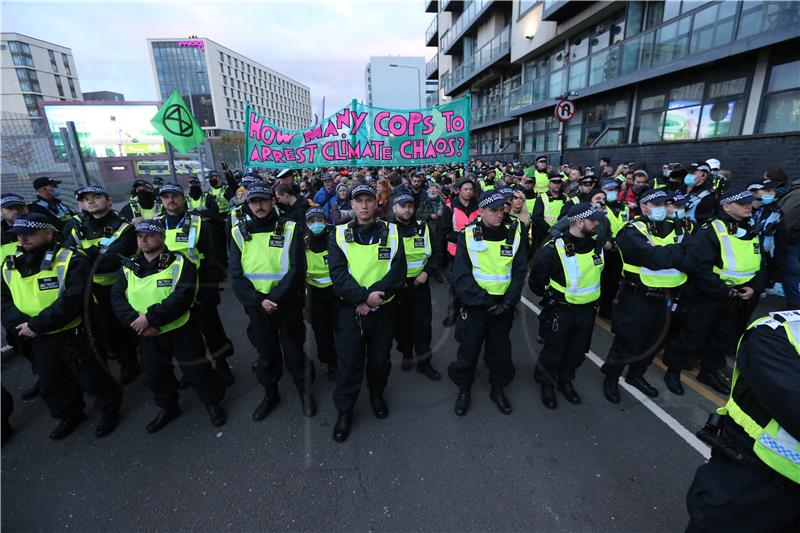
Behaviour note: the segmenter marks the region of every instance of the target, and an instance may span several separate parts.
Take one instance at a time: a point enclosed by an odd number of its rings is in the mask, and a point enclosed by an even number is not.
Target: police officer
[[[601,292],[601,274],[605,263],[602,242],[594,237],[598,226],[604,218],[604,213],[588,203],[580,203],[570,208],[566,215],[570,224],[568,230],[550,240],[535,256],[529,280],[530,289],[536,294],[545,297],[543,309],[538,320],[543,323],[540,329],[544,342],[534,373],[534,378],[541,386],[541,400],[547,408],[556,409],[555,387],[559,389],[570,403],[578,404],[582,401],[572,385],[577,368],[581,365],[590,346],[596,308]]]
[[[684,271],[684,247],[679,243],[675,222],[667,218],[665,203],[669,196],[662,188],[646,193],[640,200],[642,214],[624,227],[617,235],[616,243],[622,258],[622,282],[611,328],[615,335],[605,363],[600,369],[605,375],[603,387],[605,397],[612,403],[620,403],[618,380],[625,366],[629,367],[626,381],[648,396],[656,397],[659,393],[643,376],[667,334],[670,320],[671,307],[687,277]]]
[[[41,177],[34,180],[33,186],[37,194],[36,198],[28,207],[29,213],[37,213],[43,215],[58,231],[62,230],[65,223],[76,213],[59,199],[61,191],[58,185],[63,182],[47,177]]]
[[[450,199],[450,205],[443,208],[442,221],[443,239],[446,243],[447,257],[447,266],[452,271],[452,266],[456,252],[456,245],[459,235],[467,225],[477,218],[479,213],[475,190],[476,184],[471,174],[456,180],[456,195]],[[450,294],[448,313],[442,323],[446,328],[454,325],[460,304],[454,291],[451,274],[448,286]]]
[[[743,316],[751,312],[749,301],[762,293],[764,281],[759,240],[750,223],[754,196],[747,190],[731,189],[721,197],[719,217],[704,225],[687,243],[687,264],[693,265],[683,294],[679,311],[680,331],[666,347],[663,360],[668,367],[664,380],[669,390],[675,394],[683,394],[680,376],[681,370],[689,367],[690,359],[698,355],[702,364],[697,379],[723,395],[731,391],[722,370],[725,366],[725,355],[739,336]]]
[[[460,342],[456,358],[448,367],[448,376],[460,389],[454,408],[456,416],[464,416],[469,408],[476,367],[483,346],[485,360],[490,373],[490,398],[504,415],[513,411],[504,391],[514,378],[515,370],[511,357],[510,330],[513,324],[514,309],[520,299],[527,270],[527,255],[524,236],[516,220],[507,226],[503,224],[505,198],[498,191],[484,191],[479,199],[480,219],[467,226],[459,239],[453,270],[453,284],[462,304],[456,329],[456,339]]]
[[[548,192],[549,186],[549,175],[547,170],[548,164],[548,157],[543,155],[536,158],[534,172],[533,171],[534,184],[533,188],[534,192],[537,196]]]
[[[326,374],[329,380],[335,380],[337,357],[334,339],[337,326],[339,310],[339,300],[333,289],[328,262],[328,240],[333,227],[325,224],[325,212],[317,207],[311,207],[306,212],[306,225],[307,229],[305,238],[306,250],[306,284],[308,289],[310,320],[315,339],[318,360],[326,366]]]
[[[156,191],[152,184],[145,180],[139,179],[133,183],[130,195],[127,204],[120,210],[120,216],[132,223],[135,224],[144,219],[151,219],[162,215],[163,208],[156,194]]]
[[[397,297],[397,327],[395,333],[398,350],[402,353],[401,370],[410,370],[415,359],[418,372],[435,381],[441,380],[441,376],[431,364],[432,310],[429,277],[435,269],[434,265],[440,260],[441,251],[432,246],[428,225],[415,219],[414,197],[404,190],[392,197],[392,209],[400,237],[403,241],[407,267],[406,281]]]
[[[219,402],[224,398],[225,388],[218,374],[214,372],[205,356],[205,347],[196,321],[191,310],[198,281],[195,264],[182,254],[166,247],[166,231],[161,220],[142,220],[135,227],[139,251],[125,262],[112,289],[112,304],[117,319],[137,334],[142,363],[147,383],[154,395],[155,403],[161,410],[146,427],[147,433],[156,433],[180,415],[178,384],[174,374],[172,358],[177,360],[187,384],[195,389],[200,399],[205,405],[213,426],[223,426],[227,417]]]
[[[94,432],[99,437],[108,436],[118,425],[122,389],[90,353],[87,337],[81,323],[85,283],[90,271],[89,261],[83,253],[61,245],[55,239],[55,228],[44,215],[32,213],[17,218],[9,232],[18,236],[20,248],[15,254],[6,257],[2,270],[2,318],[3,326],[30,341],[40,381],[40,395],[48,407],[52,416],[60,421],[49,437],[55,440],[66,437],[85,419],[83,391],[94,397],[96,409],[102,414]]]
[[[709,180],[710,172],[709,166],[705,163],[699,163],[692,174],[688,174],[684,179],[685,186],[682,191],[686,197],[686,216],[699,226],[701,226],[716,216],[718,209],[718,199]]]
[[[189,178],[189,191],[186,197],[187,211],[197,214],[208,219],[221,220],[221,215],[214,196],[209,192],[203,192],[199,178],[193,176]],[[227,216],[227,212],[223,215]]]
[[[351,428],[353,411],[361,385],[366,364],[367,385],[374,414],[379,420],[388,417],[388,408],[383,395],[391,368],[390,354],[396,318],[396,296],[406,279],[407,270],[403,244],[395,224],[377,220],[375,214],[377,203],[375,188],[360,183],[351,189],[352,203],[355,219],[347,224],[337,226],[329,241],[329,264],[334,290],[341,300],[336,342],[338,362],[333,400],[338,412],[333,437],[336,442],[346,441]]]
[[[534,248],[546,239],[549,229],[560,219],[565,215],[569,206],[573,205],[573,201],[566,196],[563,191],[563,177],[559,174],[551,174],[548,179],[548,190],[538,195],[531,211],[531,221],[534,238]]]
[[[775,313],[755,321],[746,331],[740,343],[733,375],[732,390],[726,405],[712,414],[706,427],[697,434],[712,446],[712,456],[708,463],[699,467],[687,495],[687,506],[690,518],[687,531],[797,531],[800,521],[800,413],[797,407],[800,396],[800,310]]]
[[[668,218],[674,221],[676,234],[681,243],[685,238],[693,233],[697,227],[695,223],[686,217],[686,212],[685,205],[686,197],[679,191],[673,191],[667,199],[666,205]]]
[[[2,246],[0,248],[0,260],[4,260],[6,256],[11,255],[16,252],[18,241],[16,236],[9,231],[17,217],[29,213],[24,199],[20,196],[12,193],[3,193],[0,197],[0,208],[2,211],[2,218],[0,236]]]
[[[224,267],[217,254],[224,246],[218,245],[214,238],[214,232],[209,229],[209,222],[198,215],[188,212],[183,188],[174,182],[162,185],[159,193],[165,212],[164,216],[159,218],[166,230],[166,246],[171,251],[180,251],[196,266],[199,282],[199,288],[197,292],[195,312],[207,347],[215,364],[216,368],[226,385],[233,385],[234,378],[226,359],[234,354],[233,346],[226,334],[219,316],[217,307],[220,303],[219,284],[224,277]]]
[[[111,289],[121,265],[121,258],[128,257],[136,252],[136,239],[133,227],[112,209],[112,198],[101,186],[90,186],[76,190],[75,197],[82,206],[82,214],[66,223],[64,230],[64,239],[67,244],[83,251],[92,263],[92,284],[90,310],[91,323],[86,325],[90,338],[105,359],[110,356],[120,364],[120,383],[125,384],[131,383],[141,372],[137,359],[135,341],[120,325],[114,317],[110,301]]]
[[[229,255],[233,290],[243,305],[249,319],[248,338],[259,354],[254,369],[259,382],[265,389],[265,396],[252,415],[255,422],[264,419],[279,402],[278,384],[285,364],[299,393],[303,414],[309,417],[316,415],[316,405],[311,392],[314,375],[314,364],[307,359],[303,350],[305,331],[302,315],[302,290],[306,269],[304,248],[302,238],[302,228],[291,221],[279,218],[274,206],[272,192],[266,185],[260,184],[249,187],[247,199],[253,217],[248,221],[241,221],[233,228]]]

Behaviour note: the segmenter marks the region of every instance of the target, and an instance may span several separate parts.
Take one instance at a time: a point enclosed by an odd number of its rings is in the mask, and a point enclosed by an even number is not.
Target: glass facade
[[[759,126],[759,133],[774,133],[794,131],[800,131],[800,60],[794,60],[773,65],[770,70],[762,106],[762,115]]]
[[[166,101],[175,89],[182,94],[201,127],[216,127],[210,91],[210,86],[204,52],[197,47],[191,46],[178,46],[178,42],[152,42],[154,58],[161,94],[162,101]]]

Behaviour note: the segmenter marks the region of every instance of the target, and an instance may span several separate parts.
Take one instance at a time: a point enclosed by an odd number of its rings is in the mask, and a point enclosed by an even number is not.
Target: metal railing
[[[458,86],[471,77],[476,73],[506,55],[510,53],[510,28],[508,25],[497,35],[472,56],[465,59],[461,65],[442,77],[442,83],[445,94],[449,93],[453,88]]]
[[[434,16],[433,20],[429,26],[426,31],[425,38],[425,44],[428,45],[435,37],[438,32],[438,14]]]
[[[483,12],[485,8],[495,0],[473,0],[464,11],[461,15],[442,37],[441,42],[441,49],[445,52],[468,30],[475,21]]]
[[[438,54],[435,54],[431,60],[426,63],[426,77],[430,77],[432,74],[438,70]]]

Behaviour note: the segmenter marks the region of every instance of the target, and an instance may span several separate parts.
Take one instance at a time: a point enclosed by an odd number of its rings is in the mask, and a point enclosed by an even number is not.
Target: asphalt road
[[[651,368],[649,378],[662,393],[650,409],[626,391],[616,407],[602,397],[600,369],[588,359],[578,372],[576,387],[584,402],[576,407],[559,398],[559,410],[551,411],[542,406],[532,372],[537,353],[535,312],[521,303],[511,332],[517,376],[508,393],[515,413],[504,417],[488,398],[487,372],[481,364],[469,415],[458,419],[451,410],[458,390],[450,381],[431,382],[419,374],[394,367],[386,393],[391,416],[377,421],[362,390],[351,439],[340,445],[330,438],[336,414],[331,401],[332,385],[320,371],[314,391],[320,407],[316,418],[302,418],[297,394],[285,375],[281,387],[283,403],[262,422],[254,423],[250,415],[264,393],[249,368],[256,355],[246,338],[246,315],[230,290],[225,290],[220,314],[238,353],[231,360],[237,380],[224,401],[230,419],[225,427],[213,428],[202,405],[192,391],[182,393],[183,416],[156,435],[148,435],[143,428],[157,411],[142,377],[126,389],[120,426],[109,438],[97,439],[93,432],[97,414],[64,441],[52,442],[46,437],[54,424],[41,400],[21,403],[18,393],[33,381],[28,364],[20,357],[4,357],[2,381],[15,396],[16,409],[10,420],[18,432],[2,449],[2,528],[11,531],[191,530],[402,531],[677,531],[686,526],[685,494],[696,469],[705,458],[670,426],[696,431],[720,397],[695,384],[682,399],[666,392],[658,366]],[[444,285],[434,284],[434,365],[443,372],[457,349],[452,330],[440,327],[447,296]],[[612,335],[597,326],[591,350],[604,358]],[[306,350],[315,355],[310,327]],[[528,302],[537,302],[526,290]]]

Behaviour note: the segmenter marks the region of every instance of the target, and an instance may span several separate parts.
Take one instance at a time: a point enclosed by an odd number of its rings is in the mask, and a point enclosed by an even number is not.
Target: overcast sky
[[[322,97],[326,97],[326,114],[347,104],[353,99],[364,99],[364,68],[370,56],[393,55],[431,57],[435,49],[424,47],[424,34],[434,14],[425,13],[423,0],[384,1],[345,0],[229,2],[185,1],[163,2],[150,1],[128,2],[43,2],[2,0],[2,31],[14,31],[71,48],[76,62],[81,87],[84,92],[106,90],[124,93],[127,100],[158,100],[145,38],[202,36],[208,38],[311,87],[312,108],[316,108]]]

